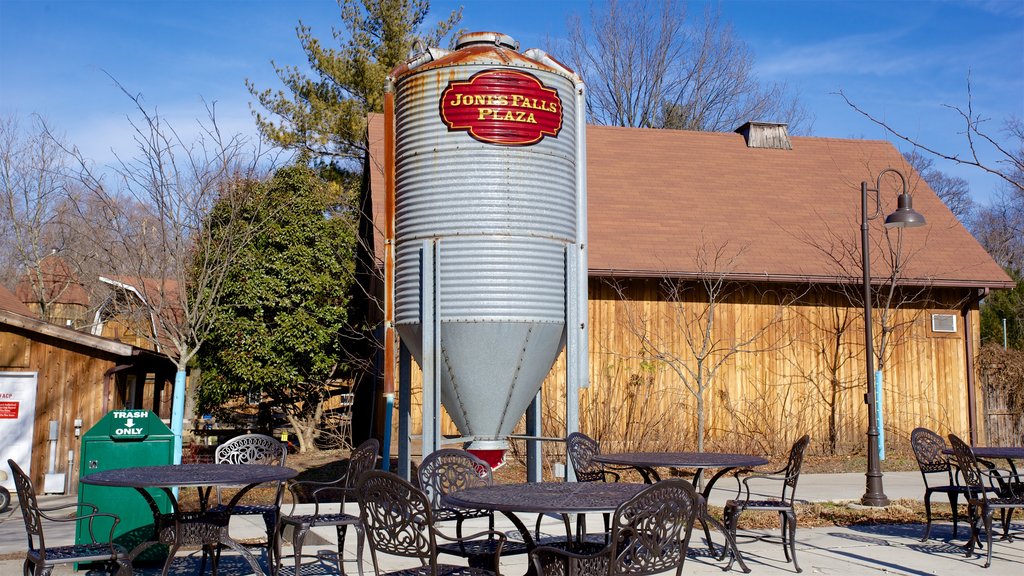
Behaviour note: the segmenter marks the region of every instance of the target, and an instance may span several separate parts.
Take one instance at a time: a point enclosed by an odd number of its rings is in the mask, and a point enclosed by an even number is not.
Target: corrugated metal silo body
[[[462,434],[473,437],[475,448],[503,448],[505,440],[528,407],[565,343],[566,295],[566,247],[577,242],[576,76],[530,59],[516,52],[511,40],[502,35],[477,33],[460,38],[460,48],[422,66],[395,70],[395,324],[400,337],[422,366],[421,287],[421,254],[424,240],[437,240],[437,313],[440,324],[440,386],[442,403]]]

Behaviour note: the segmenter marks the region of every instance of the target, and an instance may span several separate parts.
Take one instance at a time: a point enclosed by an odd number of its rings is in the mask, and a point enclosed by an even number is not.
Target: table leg
[[[246,548],[230,537],[228,532],[231,513],[237,504],[247,492],[256,487],[260,483],[247,485],[236,493],[229,502],[226,511],[226,517],[222,527],[218,538],[219,544],[223,544],[240,553],[250,565],[258,576],[265,576],[257,560]],[[268,541],[268,562],[273,572],[274,561],[272,548],[276,543]],[[206,495],[209,496],[210,488],[206,488]]]
[[[715,549],[707,523],[712,523],[716,529],[723,533],[725,541],[720,559],[724,559],[725,555],[731,552],[732,555],[726,569],[730,569],[734,561],[738,563],[744,573],[751,572],[743,560],[735,539],[723,524],[709,514],[707,504],[709,497],[714,485],[721,477],[735,469],[735,467],[726,467],[721,469],[709,479],[701,493],[702,501],[699,518],[712,554],[715,555]],[[703,468],[697,468],[692,484],[696,488],[703,472]]]
[[[167,495],[172,507],[173,528],[164,525],[166,516],[160,511],[155,501],[144,488],[136,488],[148,504],[153,514],[155,534],[153,540],[141,543],[132,550],[129,556],[132,561],[140,554],[151,546],[162,543],[169,546],[169,552],[161,572],[162,576],[167,576],[176,553],[187,540],[192,542],[191,536],[195,537],[195,542],[206,546],[212,544],[222,544],[239,553],[249,564],[256,575],[266,576],[256,558],[246,548],[229,536],[228,523],[230,519],[230,512],[245,493],[258,484],[251,484],[239,491],[229,504],[223,520],[208,514],[206,507],[202,508],[199,517],[186,521],[171,488],[161,488]],[[199,490],[200,503],[208,503],[210,489]],[[216,529],[216,537],[211,539],[211,532],[204,529],[197,530],[185,528],[198,525]],[[165,538],[168,527],[173,531],[170,537]],[[214,574],[217,569],[217,562],[214,556]],[[273,554],[268,552],[268,562]],[[267,546],[274,546],[273,541]]]
[[[635,470],[640,473],[645,483],[650,484],[656,483],[661,481],[661,478],[654,468],[641,466],[634,466]]]
[[[537,545],[531,534],[529,529],[526,526],[514,513],[510,512],[502,511],[503,515],[510,520],[513,524],[520,532],[526,545],[528,550],[532,550]]]

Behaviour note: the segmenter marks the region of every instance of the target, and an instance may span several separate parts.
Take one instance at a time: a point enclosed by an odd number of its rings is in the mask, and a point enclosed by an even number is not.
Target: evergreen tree
[[[339,48],[326,47],[313,34],[312,28],[300,22],[296,29],[299,41],[308,59],[309,75],[296,65],[274,66],[285,88],[281,90],[259,89],[249,80],[246,86],[266,113],[253,110],[258,128],[267,140],[280,146],[298,151],[305,156],[337,163],[362,158],[364,151],[367,113],[382,111],[385,80],[390,71],[408,58],[416,42],[421,41],[428,46],[439,46],[461,20],[461,9],[453,12],[429,31],[421,35],[419,31],[429,11],[429,0],[338,0],[343,28],[331,30]]]
[[[320,178],[310,167],[298,165],[280,169],[266,185],[272,208],[252,218],[257,230],[244,251],[232,261],[214,321],[215,326],[200,355],[201,380],[198,392],[199,408],[208,412],[229,402],[254,397],[269,399],[272,406],[282,410],[299,439],[301,451],[315,450],[324,403],[332,391],[332,380],[346,375],[339,336],[347,321],[347,307],[353,278],[356,222],[350,210],[337,210],[338,187]],[[218,212],[216,207],[211,216],[212,233],[217,234]]]
[[[983,344],[995,344],[1002,346],[1004,339],[1003,319],[1006,319],[1006,341],[1009,348],[1024,351],[1024,275],[1019,271],[1007,268],[1007,272],[1016,282],[1016,286],[1011,290],[1002,290],[994,291],[986,297],[981,306],[981,340]]]

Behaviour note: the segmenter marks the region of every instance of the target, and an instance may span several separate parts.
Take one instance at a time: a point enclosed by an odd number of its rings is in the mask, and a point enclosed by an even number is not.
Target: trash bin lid
[[[107,437],[112,440],[119,441],[137,441],[144,440],[152,436],[172,436],[171,431],[159,418],[156,414],[148,410],[136,409],[126,409],[124,410],[113,410],[106,415],[85,434],[86,438]]]

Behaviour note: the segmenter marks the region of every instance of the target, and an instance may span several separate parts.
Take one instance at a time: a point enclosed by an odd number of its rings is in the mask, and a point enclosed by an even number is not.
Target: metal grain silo
[[[578,76],[539,50],[518,52],[518,44],[506,35],[488,32],[462,35],[454,52],[428,49],[391,73],[389,89],[393,97],[393,116],[387,120],[393,136],[389,171],[393,170],[392,229],[386,234],[393,275],[389,280],[393,325],[424,371],[425,405],[434,385],[447,411],[474,451],[505,450],[507,437],[527,409],[566,342],[568,322],[572,366],[586,365],[586,286],[583,88]],[[425,415],[424,434],[428,443],[428,419]]]

